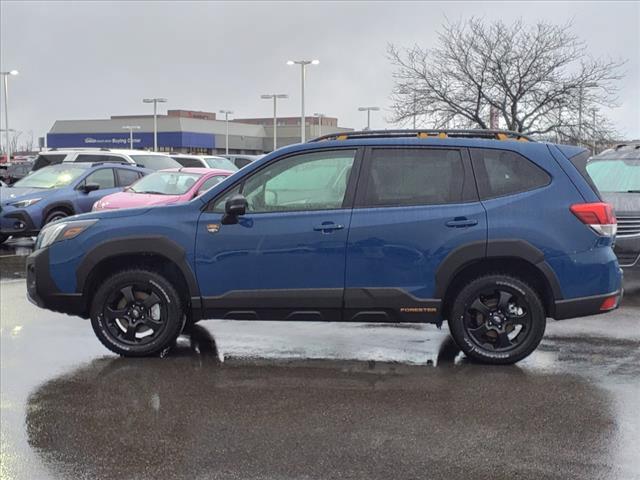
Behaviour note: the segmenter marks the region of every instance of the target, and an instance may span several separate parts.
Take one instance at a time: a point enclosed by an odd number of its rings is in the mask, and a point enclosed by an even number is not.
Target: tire
[[[53,211],[48,213],[45,219],[44,224],[45,225],[51,222],[65,218],[69,216],[69,215],[66,211],[60,210],[55,210]]]
[[[0,244],[3,244],[9,237],[8,235],[0,234]]]
[[[460,290],[455,298],[448,323],[451,335],[462,351],[472,360],[489,364],[513,364],[525,358],[535,350],[543,337],[546,325],[546,317],[543,305],[537,292],[525,282],[513,276],[500,274],[491,274],[473,280]]]
[[[161,275],[153,271],[142,269],[133,269],[120,272],[112,276],[102,283],[92,298],[90,316],[93,329],[100,342],[110,350],[122,356],[139,357],[157,355],[173,344],[184,326],[184,317],[179,294],[171,283]]]

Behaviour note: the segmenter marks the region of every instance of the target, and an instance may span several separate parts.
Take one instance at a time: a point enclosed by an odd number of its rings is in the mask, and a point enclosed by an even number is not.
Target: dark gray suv
[[[609,149],[591,158],[587,165],[587,170],[600,192],[603,200],[613,205],[618,221],[618,227],[615,248],[615,252],[625,273],[625,279],[636,283],[640,282],[640,141],[617,145],[615,148]]]

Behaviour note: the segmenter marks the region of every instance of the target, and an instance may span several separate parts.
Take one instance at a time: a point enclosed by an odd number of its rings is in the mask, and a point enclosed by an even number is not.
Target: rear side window
[[[182,157],[171,157],[176,161],[183,167],[192,168],[190,167],[201,168],[204,166],[200,160],[194,158]]]
[[[118,186],[125,187],[130,185],[139,179],[140,177],[139,173],[135,171],[122,169],[117,169],[117,182]]]
[[[464,202],[465,178],[462,158],[459,150],[431,149],[374,149],[371,154],[368,178],[365,181],[363,204],[367,206],[430,205]]]
[[[480,199],[488,199],[528,191],[548,185],[552,178],[542,169],[518,153],[503,150],[481,149],[472,149],[471,154],[476,175]]]

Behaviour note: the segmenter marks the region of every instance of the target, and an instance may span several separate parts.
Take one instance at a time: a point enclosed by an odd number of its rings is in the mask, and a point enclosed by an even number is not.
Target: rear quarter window
[[[550,175],[525,157],[515,152],[503,150],[485,149],[470,149],[479,192],[481,199],[489,199],[528,191],[547,186],[551,181]]]

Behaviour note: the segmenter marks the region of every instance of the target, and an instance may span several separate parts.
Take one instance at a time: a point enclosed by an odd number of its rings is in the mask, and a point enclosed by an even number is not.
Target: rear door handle
[[[446,227],[457,228],[461,228],[474,226],[478,224],[478,221],[473,219],[469,219],[465,217],[456,217],[455,219],[450,221],[446,222]]]
[[[320,231],[324,233],[328,233],[335,230],[340,230],[344,228],[344,226],[340,224],[336,224],[332,222],[325,222],[324,224],[318,225],[314,227],[314,231]]]

